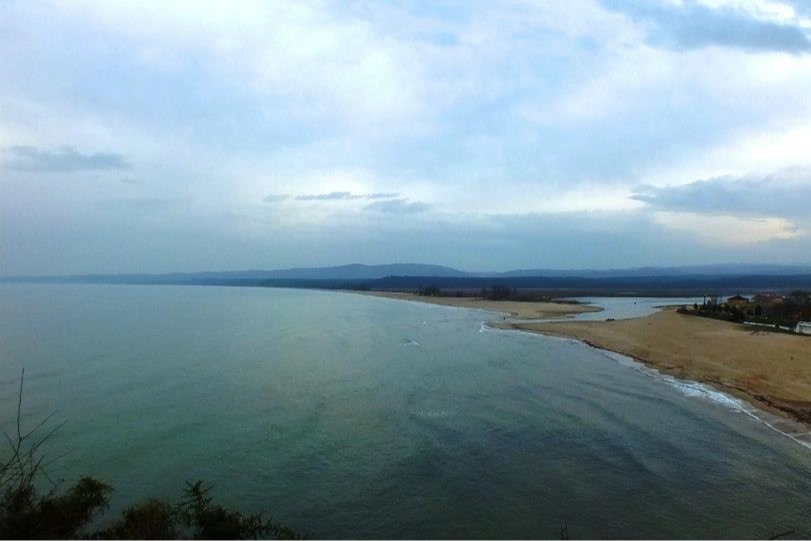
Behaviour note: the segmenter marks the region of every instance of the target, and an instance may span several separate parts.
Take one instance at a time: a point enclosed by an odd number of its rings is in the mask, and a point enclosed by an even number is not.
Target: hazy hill
[[[733,264],[668,267],[646,267],[602,270],[592,269],[531,269],[502,272],[467,272],[445,266],[407,263],[402,264],[369,265],[359,264],[314,268],[295,268],[275,270],[215,271],[189,273],[141,274],[106,274],[55,276],[30,276],[0,277],[0,281],[13,282],[102,283],[159,284],[269,285],[275,283],[289,285],[293,282],[313,282],[320,281],[325,283],[376,281],[393,278],[437,278],[448,284],[455,283],[454,278],[461,284],[473,279],[498,279],[522,284],[528,278],[547,279],[556,278],[613,280],[638,278],[653,279],[659,282],[666,278],[685,279],[752,277],[786,277],[811,275],[811,266],[796,266]],[[472,280],[471,284],[478,284],[480,280]]]
[[[741,276],[802,275],[811,274],[811,266],[800,266],[757,264],[736,264],[697,265],[670,267],[643,267],[599,270],[595,269],[534,269],[516,270],[500,273],[494,273],[489,276],[514,277],[573,277],[596,278],[642,277],[685,276]]]
[[[389,276],[413,276],[458,277],[467,276],[468,273],[452,268],[437,265],[415,264],[392,264],[376,265],[350,264],[350,265],[316,268],[298,268],[270,271],[266,271],[264,278],[273,279],[326,279],[349,280],[358,279],[363,280],[383,278]]]
[[[91,274],[81,275],[0,277],[1,281],[95,283],[188,283],[204,281],[243,280],[253,281],[276,280],[374,280],[390,276],[435,277],[462,277],[470,275],[460,270],[437,265],[413,264],[394,264],[376,265],[350,264],[339,266],[312,268],[295,268],[275,270],[213,271],[187,273],[139,274],[132,273],[122,274]]]

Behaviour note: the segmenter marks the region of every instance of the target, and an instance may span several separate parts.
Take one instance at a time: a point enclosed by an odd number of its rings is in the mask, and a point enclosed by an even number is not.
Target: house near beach
[[[749,299],[740,295],[736,295],[727,299],[727,306],[732,307],[739,308],[743,308],[749,303]]]
[[[775,293],[762,293],[754,295],[753,302],[762,306],[769,306],[777,304],[781,304],[785,302],[785,298]]]
[[[800,321],[792,328],[793,332],[800,334],[806,334],[811,335],[811,321]]]

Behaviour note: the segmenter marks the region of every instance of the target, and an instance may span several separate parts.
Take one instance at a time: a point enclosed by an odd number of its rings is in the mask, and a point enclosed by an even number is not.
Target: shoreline
[[[662,374],[703,384],[742,400],[761,410],[811,429],[811,342],[803,337],[763,332],[755,332],[732,323],[679,314],[672,310],[664,310],[645,317],[615,321],[579,321],[524,323],[495,322],[491,324],[494,328],[519,331],[580,341],[591,347],[623,355]]]
[[[489,301],[475,298],[423,297],[407,293],[385,292],[356,292],[377,297],[447,306],[478,309],[500,313],[503,319],[486,322],[491,328],[524,332],[579,341],[593,348],[625,356],[663,375],[706,385],[743,401],[759,410],[811,430],[811,341],[805,337],[756,331],[733,323],[679,314],[669,307],[645,317],[608,321],[530,321],[512,322],[503,317],[506,312],[519,319],[571,318],[578,313],[602,311],[597,306],[543,302]]]
[[[620,352],[600,347],[588,341],[566,336],[514,329],[491,327],[496,330],[523,333],[581,344],[602,354],[619,363],[630,362],[631,367],[663,383],[677,387],[688,386],[692,392],[686,396],[695,396],[694,391],[699,389],[699,395],[712,402],[719,403],[736,411],[740,411],[779,434],[790,439],[811,450],[811,424],[805,422],[783,410],[768,405],[739,390],[718,385],[714,382],[696,380],[663,371],[644,359],[636,358]],[[735,407],[728,404],[727,400],[734,401]],[[718,400],[717,394],[722,396],[725,400]]]
[[[504,314],[510,314],[511,318],[531,319],[570,318],[578,314],[590,312],[601,312],[603,308],[585,304],[531,301],[500,301],[484,299],[477,297],[440,297],[420,296],[413,293],[381,291],[346,291],[349,293],[384,298],[444,306],[482,310]]]

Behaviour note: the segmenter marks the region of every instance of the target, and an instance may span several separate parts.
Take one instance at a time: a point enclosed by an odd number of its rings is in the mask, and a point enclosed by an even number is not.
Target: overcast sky
[[[811,3],[806,0],[700,0],[324,1],[165,2],[78,0],[63,3],[0,0],[0,274],[194,271],[368,263],[413,262],[444,264],[468,270],[531,268],[597,268],[737,262],[811,264]]]

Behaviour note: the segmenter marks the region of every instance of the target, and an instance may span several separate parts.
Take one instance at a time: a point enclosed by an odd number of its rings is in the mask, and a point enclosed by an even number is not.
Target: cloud
[[[331,192],[329,193],[302,195],[296,196],[296,201],[348,201],[354,198],[351,192]]]
[[[89,154],[82,154],[73,147],[65,146],[56,151],[50,151],[32,146],[12,146],[5,150],[13,157],[4,162],[5,169],[26,172],[69,172],[99,170],[117,170],[128,169],[132,167],[123,155],[109,152],[100,152]]]
[[[714,215],[710,216],[689,212],[655,212],[654,221],[658,224],[668,228],[693,234],[711,243],[730,245],[745,245],[762,243],[767,241],[795,239],[806,234],[795,225],[786,219],[777,217],[763,218],[744,218],[728,215]]]
[[[350,192],[336,192],[338,191],[325,194],[313,194],[296,196],[295,199],[299,201],[329,201],[350,200],[354,198]]]
[[[402,194],[396,193],[381,192],[375,193],[366,194],[365,199],[375,200],[376,199],[391,199],[399,197]]]
[[[679,232],[690,234],[710,244],[732,246],[741,246],[765,243],[769,241],[784,241],[808,235],[795,221],[807,225],[808,203],[811,199],[811,169],[793,168],[766,175],[751,175],[740,177],[725,176],[696,181],[685,185],[658,187],[647,185],[637,187],[631,198],[647,204],[653,209],[652,218],[657,225]]]
[[[415,201],[410,203],[408,199],[402,198],[385,201],[379,201],[365,206],[363,210],[368,210],[377,212],[393,214],[413,214],[427,211],[433,206],[427,203]]]
[[[678,49],[694,49],[712,46],[740,48],[747,50],[773,51],[800,54],[811,52],[811,42],[808,35],[808,30],[799,25],[799,21],[793,18],[778,20],[763,9],[747,9],[746,3],[732,3],[716,2],[711,6],[688,0],[678,3],[663,3],[646,0],[628,0],[619,2],[603,0],[602,4],[607,8],[625,13],[634,19],[651,25],[647,40],[655,45],[663,45]]]
[[[290,196],[285,194],[269,194],[262,199],[263,202],[270,203],[274,203],[283,201],[289,199]]]
[[[205,55],[209,67],[242,84],[271,103],[283,101],[291,105],[299,118],[310,120],[326,119],[337,120],[346,128],[359,127],[366,129],[397,128],[403,121],[420,113],[424,99],[417,52],[399,42],[389,29],[380,27],[354,9],[342,9],[342,3],[324,2],[276,2],[248,1],[238,10],[232,9],[228,2],[211,1],[202,10],[197,2],[179,2],[172,9],[125,0],[115,6],[94,0],[79,2],[67,11],[85,24],[99,26],[135,42],[144,44],[136,54],[145,67],[158,66],[161,70],[182,68],[190,53]],[[150,21],[150,25],[136,24],[132,21]]]
[[[323,194],[308,194],[296,196],[294,200],[301,201],[331,201],[364,200],[389,199],[398,197],[400,193],[382,193],[356,194],[346,191],[337,191]]]
[[[123,183],[131,185],[138,185],[142,184],[142,181],[136,179],[130,178],[123,178],[119,180]]]
[[[46,273],[85,265],[89,271],[126,264],[148,269],[270,266],[425,258],[473,268],[504,266],[664,264],[753,258],[808,262],[811,236],[789,240],[793,226],[811,232],[811,218],[801,216],[811,180],[783,174],[744,176],[747,171],[777,171],[792,165],[811,166],[806,148],[811,132],[811,56],[808,51],[808,1],[761,0],[571,0],[564,2],[510,0],[509,8],[484,1],[424,3],[244,1],[237,10],[224,0],[205,3],[179,0],[168,7],[136,1],[79,0],[52,5],[46,18],[37,2],[16,2],[0,35],[0,230],[2,265]],[[22,171],[120,169],[70,186],[70,198],[25,174],[10,174],[9,167]],[[737,228],[775,241],[741,245],[698,241],[696,226],[734,234]],[[144,180],[143,187],[118,182],[123,176]],[[188,198],[193,203],[172,205],[172,198]],[[75,142],[77,149],[59,149],[62,142]],[[52,240],[57,231],[69,250]],[[126,157],[95,151],[126,151]],[[154,198],[110,202],[135,196]]]
[[[742,177],[720,177],[702,180],[679,186],[658,187],[647,185],[637,187],[631,198],[645,203],[658,209],[683,212],[734,214],[792,216],[804,216],[808,214],[811,197],[811,169],[789,169],[769,175],[753,175]]]
[[[103,200],[98,203],[98,208],[111,208],[119,210],[127,209],[139,211],[154,210],[163,210],[187,205],[191,200],[184,198],[141,197],[139,198],[113,199],[109,200]]]
[[[806,0],[785,0],[791,7],[794,11],[800,14],[811,17],[811,4]]]

